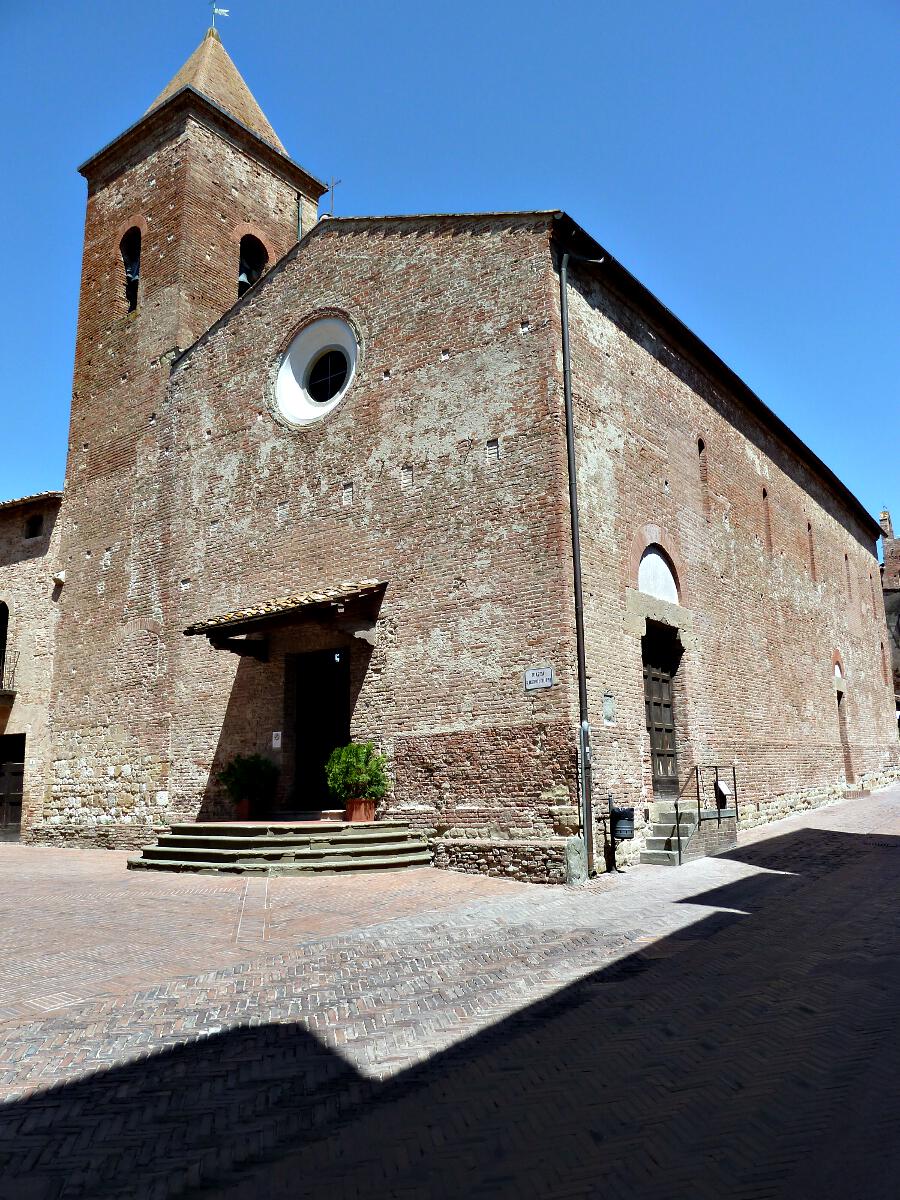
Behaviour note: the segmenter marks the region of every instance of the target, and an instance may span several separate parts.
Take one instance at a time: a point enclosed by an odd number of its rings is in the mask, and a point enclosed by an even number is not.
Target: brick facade
[[[641,639],[649,620],[678,629],[683,652],[676,678],[680,786],[689,801],[693,795],[692,767],[698,763],[735,763],[742,796],[742,820],[751,823],[758,812],[778,816],[851,785],[892,778],[898,764],[889,693],[880,662],[885,613],[877,583],[874,534],[846,504],[718,379],[688,358],[680,344],[604,285],[602,268],[576,277],[569,293],[574,382],[579,428],[581,510],[591,713],[601,713],[604,692],[613,695],[616,716],[611,724],[593,717],[595,773],[599,787],[644,813],[652,796],[641,667]],[[666,551],[676,571],[680,604],[673,605],[637,592],[637,564],[642,550],[654,542]],[[834,665],[836,652],[844,668],[845,734],[838,719]]]
[[[51,711],[54,762],[52,794],[34,838],[92,841],[99,827],[118,845],[140,845],[149,826],[165,824],[170,810],[171,709],[167,635],[169,603],[167,505],[170,446],[162,444],[170,362],[179,349],[194,342],[236,298],[240,236],[254,230],[275,262],[296,240],[298,228],[311,220],[321,188],[302,170],[191,92],[177,92],[84,166],[88,198],[61,552],[68,579],[60,605],[60,626]],[[128,313],[119,245],[124,232],[136,225],[142,233],[138,310]]]
[[[179,687],[178,709],[195,717],[175,723],[173,796],[192,815],[208,790],[210,752],[219,744],[237,679],[252,677],[270,688],[268,724],[236,731],[227,751],[265,749],[269,729],[280,729],[284,679],[276,653],[261,667],[176,635],[199,616],[324,583],[372,576],[387,580],[375,647],[343,638],[359,673],[351,733],[378,741],[392,760],[395,786],[389,812],[426,829],[519,839],[555,833],[550,807],[570,799],[574,785],[572,680],[566,671],[552,691],[525,694],[522,671],[538,662],[565,663],[571,654],[564,510],[558,504],[564,469],[558,414],[547,386],[554,365],[549,323],[546,222],[514,218],[505,224],[433,221],[427,236],[406,220],[349,228],[326,222],[262,284],[258,303],[243,303],[173,368],[168,442],[189,447],[174,473],[171,585],[183,580],[173,618],[173,668]],[[271,369],[291,332],[313,313],[343,311],[361,332],[365,356],[348,402],[319,424],[298,431],[284,429],[267,411]],[[294,632],[294,650],[319,648],[322,632],[309,624]],[[215,438],[200,443],[193,431],[214,421]],[[487,458],[486,446],[499,440],[500,458]],[[344,504],[345,484],[353,483],[353,504]]]
[[[298,655],[325,648],[350,656],[351,736],[375,740],[389,756],[392,788],[381,810],[431,834],[439,865],[540,879],[562,878],[565,838],[577,828],[578,706],[558,269],[560,248],[583,234],[556,214],[313,220],[321,186],[250,129],[182,87],[83,167],[89,190],[67,484],[60,519],[60,561],[65,567],[53,677],[49,795],[25,822],[32,840],[137,846],[155,825],[231,814],[216,775],[236,752],[269,753],[281,766],[280,804],[304,809],[304,781],[296,771]],[[686,330],[664,328],[639,285],[627,296],[600,269],[573,273],[569,300],[595,793],[636,805],[639,827],[652,800],[640,643],[648,623],[677,630],[681,656],[674,684],[680,779],[687,784],[694,762],[736,762],[746,820],[893,776],[899,758],[879,652],[884,620],[871,521],[818,461],[696,353]],[[357,334],[360,360],[348,395],[325,419],[293,429],[272,410],[275,373],[295,334],[321,315],[342,318]],[[273,625],[263,662],[182,635],[192,623],[277,596],[365,579],[386,581],[371,638],[337,611]],[[679,581],[678,605],[639,592],[638,563],[649,543],[663,547]],[[238,245],[252,231],[276,265],[235,305]],[[139,306],[128,313],[118,243],[133,225],[143,232]],[[552,665],[553,687],[526,692],[525,669]]]

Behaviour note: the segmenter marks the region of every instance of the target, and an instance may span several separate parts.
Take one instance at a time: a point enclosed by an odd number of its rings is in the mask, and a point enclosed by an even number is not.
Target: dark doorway
[[[26,734],[0,736],[0,841],[17,840],[20,835]]]
[[[678,793],[678,770],[673,690],[673,680],[681,654],[681,647],[674,629],[648,622],[646,634],[642,640],[642,651],[646,720],[650,743],[654,795],[661,797],[675,797]]]
[[[349,652],[344,648],[298,654],[294,660],[296,675],[294,741],[295,753],[293,809],[312,811],[335,807],[327,788],[324,767],[332,751],[350,741],[350,693]]]

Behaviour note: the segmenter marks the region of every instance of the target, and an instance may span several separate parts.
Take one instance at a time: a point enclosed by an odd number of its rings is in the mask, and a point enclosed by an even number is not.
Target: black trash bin
[[[630,840],[634,838],[634,807],[620,807],[612,806],[610,812],[611,838],[615,840]]]

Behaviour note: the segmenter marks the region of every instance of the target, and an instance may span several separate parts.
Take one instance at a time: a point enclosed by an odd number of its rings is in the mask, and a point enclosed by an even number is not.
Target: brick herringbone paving
[[[344,878],[247,880],[212,876],[134,875],[124,870],[128,853],[25,847],[0,843],[0,909],[5,914],[0,943],[0,1021],[53,1010],[99,994],[135,990],[147,984],[247,960],[249,953],[269,951],[424,910],[438,912],[469,897],[505,894],[519,885],[421,869]]]
[[[754,830],[733,853],[676,870],[642,867],[579,892],[422,871],[352,879],[245,881],[116,875],[114,855],[0,848],[0,879],[6,911],[2,978],[24,1008],[0,1025],[0,1198],[33,1200],[103,1196],[341,1197],[580,1196],[743,1198],[894,1197],[900,1164],[900,1045],[895,1031],[900,959],[900,788]],[[16,971],[16,947],[40,979]]]

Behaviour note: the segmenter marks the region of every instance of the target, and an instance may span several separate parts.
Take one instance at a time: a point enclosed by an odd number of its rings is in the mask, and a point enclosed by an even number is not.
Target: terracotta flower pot
[[[344,816],[345,820],[352,823],[363,822],[371,822],[375,820],[375,799],[356,798],[347,800]]]

